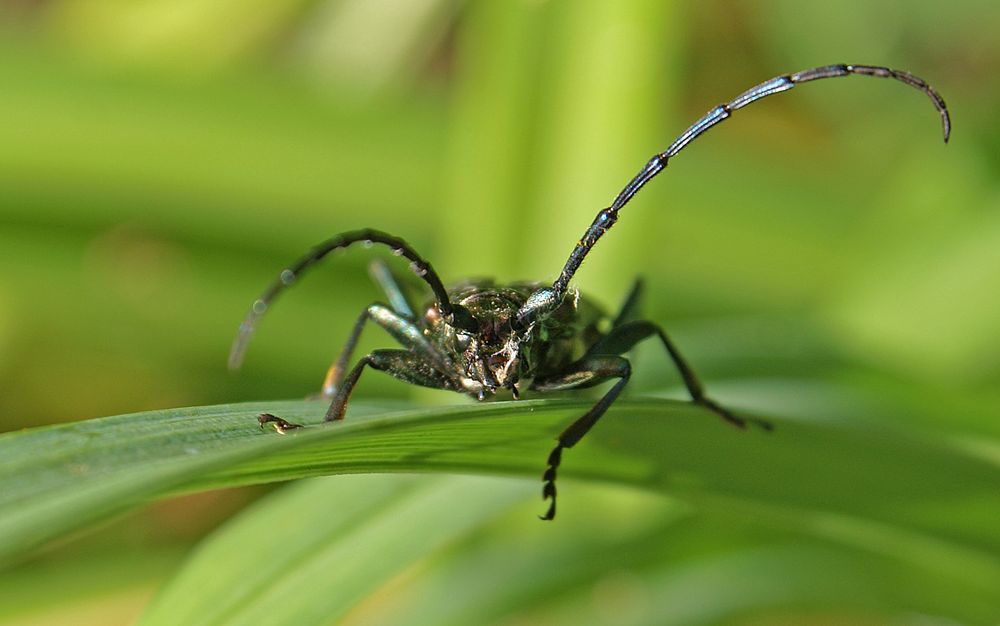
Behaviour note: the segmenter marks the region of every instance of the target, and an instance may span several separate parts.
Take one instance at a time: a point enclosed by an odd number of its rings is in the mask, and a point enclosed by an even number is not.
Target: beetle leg
[[[338,421],[343,419],[347,404],[365,366],[385,372],[398,379],[408,383],[432,388],[462,391],[450,377],[436,369],[432,363],[419,355],[407,350],[399,350],[384,349],[374,351],[363,357],[358,362],[338,384],[337,391],[324,417],[324,421]],[[269,413],[263,413],[257,418],[262,429],[266,423],[273,424],[276,431],[281,434],[293,429],[302,428],[300,424],[295,424]]]
[[[634,319],[640,303],[644,286],[643,282],[641,278],[637,278],[634,282],[613,323],[611,328],[616,328]]]
[[[369,274],[384,292],[392,309],[402,316],[411,320],[415,320],[414,308],[405,293],[396,276],[385,262],[381,259],[374,259],[369,266]]]
[[[408,383],[427,387],[460,391],[452,379],[435,368],[434,364],[418,354],[407,350],[375,350],[360,360],[344,379],[330,405],[323,421],[338,421],[343,419],[350,396],[365,366],[385,372],[398,379]]]
[[[549,508],[541,520],[554,520],[556,509],[556,490],[555,481],[563,450],[574,446],[599,420],[619,395],[631,376],[630,362],[621,356],[598,355],[585,357],[576,363],[570,370],[559,375],[535,380],[531,388],[541,391],[554,391],[589,387],[613,378],[620,379],[589,411],[575,421],[559,435],[557,444],[548,457],[546,470],[543,475],[543,499],[551,500]]]
[[[424,336],[415,324],[384,305],[375,303],[367,307],[358,318],[340,354],[328,370],[322,386],[321,397],[325,399],[334,398],[344,378],[346,368],[359,339],[366,322],[370,320],[385,329],[398,342],[434,365],[442,372],[449,372],[450,369],[444,358]]]
[[[348,338],[335,361],[330,366],[324,378],[319,396],[320,399],[331,400],[335,395],[342,382],[347,364],[357,344],[366,322],[370,319],[367,307],[357,319]]]
[[[365,357],[343,378],[343,372],[360,335],[365,322],[369,319],[386,330],[394,339],[408,349],[407,354],[412,354],[424,366],[437,372],[440,381],[447,381],[447,388],[456,388],[450,377],[451,369],[446,360],[426,338],[418,327],[412,322],[401,317],[386,306],[379,304],[371,304],[362,314],[357,321],[347,344],[332,368],[331,387],[333,398],[324,420],[329,421],[342,419],[350,395],[365,365],[386,371],[398,378],[403,378],[404,372],[398,372],[393,369],[393,364],[399,360],[387,361],[383,359],[384,353],[394,351],[375,351]],[[431,384],[427,386],[443,386]]]
[[[658,336],[678,370],[690,395],[693,402],[711,411],[733,425],[744,429],[747,422],[751,421],[767,431],[773,428],[769,422],[756,418],[746,418],[737,416],[707,396],[702,384],[685,359],[661,327],[646,320],[638,320],[625,323],[612,329],[609,333],[590,348],[588,355],[600,355],[621,354],[629,350],[640,341],[654,335]]]
[[[424,336],[420,329],[412,322],[402,317],[384,305],[376,303],[368,306],[358,318],[346,343],[337,359],[330,368],[324,381],[321,397],[332,401],[324,419],[328,421],[343,419],[348,399],[365,365],[386,371],[398,379],[424,386],[454,390],[463,390],[454,377],[447,361]],[[348,362],[357,344],[365,323],[370,320],[383,328],[408,351],[377,350],[361,359],[355,367],[345,375]],[[278,432],[283,432],[300,426],[285,421],[270,414],[263,414],[257,419],[263,424],[274,423]],[[412,356],[411,361],[402,362],[396,352]],[[412,368],[412,373],[405,369]]]

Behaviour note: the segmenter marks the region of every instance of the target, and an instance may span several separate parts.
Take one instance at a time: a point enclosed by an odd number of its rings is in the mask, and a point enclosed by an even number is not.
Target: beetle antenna
[[[567,291],[569,283],[584,259],[597,242],[617,221],[619,212],[642,187],[666,167],[670,158],[675,156],[695,139],[717,124],[730,117],[733,112],[767,96],[789,90],[798,84],[820,79],[845,76],[853,74],[895,79],[922,91],[930,98],[941,118],[944,142],[949,140],[951,129],[950,119],[944,99],[921,78],[907,72],[876,66],[840,64],[815,68],[773,78],[747,90],[729,102],[715,107],[681,134],[664,152],[654,155],[617,196],[611,206],[599,212],[594,221],[574,249],[557,279],[545,294],[540,294],[539,303],[544,305],[523,310],[518,323],[525,325],[560,304]]]
[[[441,280],[428,261],[424,259],[404,240],[381,231],[370,229],[364,229],[340,234],[313,247],[308,253],[280,272],[278,279],[269,286],[259,298],[254,301],[248,314],[240,326],[238,334],[231,349],[228,363],[230,369],[238,369],[242,363],[249,341],[255,330],[258,321],[267,311],[277,296],[287,287],[293,284],[307,268],[319,262],[330,253],[359,242],[369,245],[376,243],[390,247],[394,255],[404,257],[410,261],[409,267],[418,277],[428,284],[434,293],[438,308],[445,320],[455,319],[456,308],[450,301]]]

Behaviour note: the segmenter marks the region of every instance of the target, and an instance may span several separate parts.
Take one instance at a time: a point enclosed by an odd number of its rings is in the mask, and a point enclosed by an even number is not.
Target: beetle
[[[240,328],[228,361],[232,369],[240,367],[250,336],[276,297],[307,270],[332,252],[358,243],[386,245],[394,254],[409,261],[409,268],[430,288],[433,298],[424,309],[414,308],[385,264],[374,265],[374,275],[390,304],[374,303],[362,310],[337,360],[329,367],[320,395],[330,402],[324,421],[342,421],[351,394],[365,368],[377,369],[407,383],[463,393],[483,401],[507,390],[516,400],[524,389],[542,393],[585,388],[613,380],[617,381],[591,408],[562,431],[548,457],[543,476],[543,500],[550,500],[542,520],[552,520],[556,512],[556,476],[564,451],[579,442],[603,416],[629,382],[632,365],[623,355],[641,340],[657,337],[676,367],[693,402],[742,429],[750,422],[770,431],[771,425],[764,420],[738,416],[709,397],[690,366],[661,326],[634,316],[642,285],[637,281],[607,331],[601,329],[608,321],[596,305],[569,284],[587,255],[618,219],[619,211],[688,144],[744,106],[812,80],[855,75],[896,79],[927,94],[940,116],[945,144],[951,133],[950,117],[943,98],[922,79],[910,73],[879,66],[837,64],[775,77],[751,88],[726,103],[718,105],[685,130],[665,151],[654,155],[596,218],[578,241],[555,281],[497,284],[488,280],[468,280],[446,289],[432,265],[403,239],[379,230],[365,229],[342,233],[313,247],[308,253],[281,271],[278,277],[254,303]],[[370,321],[385,329],[404,349],[377,349],[348,367],[362,330]],[[261,427],[271,423],[280,434],[300,426],[266,412],[257,417]]]

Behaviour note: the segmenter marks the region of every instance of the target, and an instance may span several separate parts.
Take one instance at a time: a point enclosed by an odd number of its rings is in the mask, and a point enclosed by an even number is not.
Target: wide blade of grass
[[[589,404],[584,400],[549,399],[388,412],[356,404],[346,423],[306,428],[284,437],[258,429],[254,416],[264,408],[294,421],[317,425],[322,403],[298,402],[222,406],[141,413],[6,434],[0,438],[0,474],[5,478],[0,503],[0,559],[7,561],[60,536],[149,501],[173,493],[337,473],[402,472],[490,473],[529,476],[533,481],[523,487],[533,494],[554,436]],[[872,426],[855,430],[841,424],[782,420],[773,433],[740,432],[690,404],[647,398],[619,402],[582,444],[565,455],[560,476],[624,483],[669,493],[698,505],[767,520],[778,526],[812,530],[841,541],[922,561],[934,561],[975,587],[1000,588],[1000,531],[995,523],[1000,506],[1000,469],[991,446]],[[572,515],[573,491],[561,491],[562,514]]]
[[[0,564],[60,536],[170,493],[281,480],[329,473],[416,470],[483,471],[499,473],[538,473],[558,426],[585,405],[579,402],[529,401],[518,405],[502,404],[408,411],[392,411],[354,403],[347,422],[326,427],[304,429],[284,437],[258,429],[255,415],[265,408],[298,423],[316,423],[326,408],[322,402],[296,402],[219,406],[147,412],[22,431],[0,436],[0,474],[6,482],[0,496]],[[689,409],[675,403],[654,401],[661,411],[683,413]],[[621,477],[629,472],[620,467],[602,474]]]

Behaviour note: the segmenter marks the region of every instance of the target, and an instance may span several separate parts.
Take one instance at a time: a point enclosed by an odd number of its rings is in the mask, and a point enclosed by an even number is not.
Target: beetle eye
[[[472,335],[467,333],[461,332],[457,332],[455,336],[455,341],[456,347],[460,350],[466,350],[468,347],[472,338]]]
[[[463,330],[472,333],[476,332],[479,326],[478,322],[472,315],[466,307],[455,303],[452,308],[452,312],[448,323],[455,328]]]

